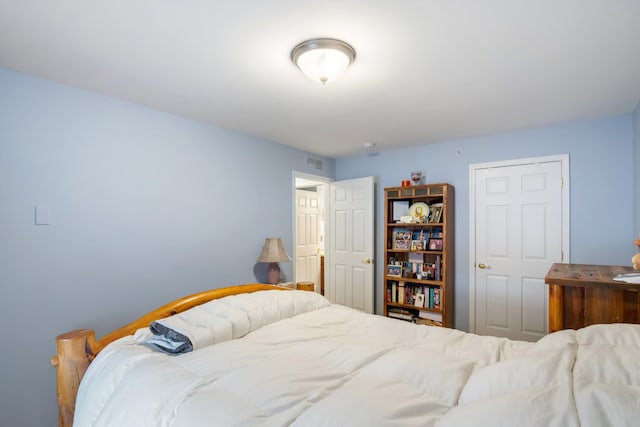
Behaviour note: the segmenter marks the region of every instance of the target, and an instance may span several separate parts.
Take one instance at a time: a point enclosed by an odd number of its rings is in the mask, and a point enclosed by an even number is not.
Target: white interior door
[[[373,256],[374,244],[374,181],[372,176],[363,178],[334,182],[330,184],[328,259],[325,261],[329,269],[328,282],[325,286],[326,296],[333,302],[349,306],[373,314],[374,304]]]
[[[320,255],[322,247],[321,237],[322,217],[322,200],[320,192],[301,189],[296,189],[296,230],[295,237],[296,241],[295,256],[295,282],[309,281],[314,283],[316,292],[320,292]]]
[[[478,168],[473,171],[475,204],[472,208],[475,215],[475,258],[473,280],[475,284],[475,333],[507,337],[513,339],[534,341],[548,333],[548,289],[544,282],[544,277],[553,263],[563,261],[563,238],[568,231],[563,229],[563,165],[561,161],[551,161],[493,167]]]

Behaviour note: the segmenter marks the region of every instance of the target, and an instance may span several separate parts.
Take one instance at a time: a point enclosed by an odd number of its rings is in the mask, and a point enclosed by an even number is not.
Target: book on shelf
[[[436,312],[425,311],[421,311],[418,313],[418,317],[424,319],[428,319],[433,321],[442,322],[442,313]]]
[[[400,303],[405,303],[405,283],[403,282],[399,282],[398,285],[398,298],[397,302]]]
[[[413,263],[420,264],[424,262],[423,254],[422,253],[414,252],[409,252],[408,258],[408,262]]]

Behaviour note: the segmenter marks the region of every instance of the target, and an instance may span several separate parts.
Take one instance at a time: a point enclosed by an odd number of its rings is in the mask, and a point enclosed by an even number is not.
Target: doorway
[[[315,291],[324,295],[323,265],[324,255],[325,229],[324,214],[326,205],[325,200],[326,189],[324,183],[303,178],[296,178],[295,191],[295,202],[294,265],[294,282],[309,282],[313,283]]]
[[[324,294],[323,283],[324,276],[323,265],[325,246],[325,211],[328,204],[327,198],[330,179],[325,177],[312,175],[294,171],[293,176],[294,183],[293,242],[293,270],[294,283],[303,282],[313,282],[315,292]]]
[[[341,181],[333,181],[326,177],[316,176],[293,171],[293,251],[294,267],[293,276],[296,283],[300,281],[313,281],[315,291],[323,294],[332,302],[345,305],[372,313],[374,305],[374,210],[374,177],[366,177]],[[323,293],[323,284],[326,276],[326,282]]]
[[[535,341],[548,333],[548,287],[544,282],[544,277],[553,262],[569,262],[569,170],[568,155],[563,155],[470,165],[470,331],[480,334],[485,334],[522,340]]]

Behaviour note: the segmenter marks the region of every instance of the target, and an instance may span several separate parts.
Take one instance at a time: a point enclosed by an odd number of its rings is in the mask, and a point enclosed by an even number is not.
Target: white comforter
[[[479,336],[445,328],[424,326],[367,314],[338,305],[317,304],[319,308],[281,320],[265,322],[242,337],[215,344],[178,356],[166,355],[139,344],[150,336],[147,329],[109,345],[93,362],[83,380],[77,398],[75,426],[189,426],[468,426],[640,426],[640,325],[597,325],[577,331],[568,330],[552,334],[535,343],[517,342],[499,338]],[[294,304],[322,296],[304,291],[273,291]],[[255,294],[249,305],[248,312],[255,311]],[[236,296],[235,307],[242,307],[242,296]]]

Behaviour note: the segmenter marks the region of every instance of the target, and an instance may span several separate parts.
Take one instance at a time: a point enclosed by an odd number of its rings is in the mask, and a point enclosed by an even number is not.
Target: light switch
[[[35,206],[35,225],[50,225],[50,211],[49,207],[43,206]]]

